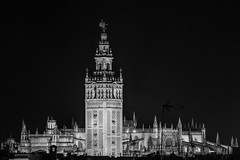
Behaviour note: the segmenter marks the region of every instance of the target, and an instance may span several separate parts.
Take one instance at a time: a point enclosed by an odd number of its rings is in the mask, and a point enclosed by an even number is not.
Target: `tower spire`
[[[159,129],[163,128],[162,127],[161,120],[159,123]]]
[[[232,135],[231,140],[231,147],[234,147],[234,140]]]
[[[133,119],[134,127],[138,126],[137,125],[137,120],[135,114],[135,112],[133,112]]]
[[[95,63],[95,68],[92,74],[86,72],[86,73],[85,86],[85,110],[87,115],[85,117],[85,126],[90,129],[86,129],[86,134],[91,136],[86,136],[86,153],[89,155],[95,155],[95,153],[100,153],[105,156],[110,155],[118,156],[122,155],[122,127],[123,127],[122,123],[123,93],[123,80],[121,80],[121,74],[116,76],[112,66],[113,58],[112,54],[108,39],[107,30],[107,24],[103,20],[99,23],[100,31],[100,38],[96,52],[94,57]],[[101,139],[105,140],[109,138],[115,140],[111,143],[103,143]],[[135,115],[134,116],[134,126],[136,126],[137,122]],[[95,110],[92,110],[93,104],[97,107]],[[109,133],[108,131],[109,126],[113,130]],[[95,144],[96,140],[98,148],[95,148]],[[97,118],[99,119],[98,123],[95,123]],[[111,150],[114,148],[120,148],[117,150]],[[126,119],[124,118],[124,124],[126,124]],[[93,142],[92,137],[96,138]],[[117,128],[117,124],[122,124],[120,125]],[[118,139],[118,143],[114,142]],[[104,127],[99,127],[99,125]],[[106,133],[108,134],[101,134]],[[94,132],[91,131],[94,130]]]
[[[157,123],[157,119],[155,114],[154,120],[154,124],[152,125],[157,126],[158,124]]]
[[[96,51],[96,55],[101,56],[111,56],[111,50],[109,46],[109,43],[107,39],[107,35],[106,31],[107,27],[106,29],[107,24],[102,20],[101,21],[99,24],[100,27],[102,31],[100,38],[99,47]]]
[[[154,132],[157,132],[158,125],[156,115],[154,117],[153,128]]]
[[[220,145],[220,140],[218,132],[217,131],[216,141],[216,145]]]
[[[235,147],[239,147],[237,139],[237,138],[236,136],[235,143]]]
[[[181,118],[179,116],[178,124],[178,128],[182,128]]]
[[[27,134],[27,131],[26,126],[24,120],[22,120],[22,129],[21,134]]]
[[[135,122],[136,117],[135,116],[135,112],[133,112],[133,121]]]

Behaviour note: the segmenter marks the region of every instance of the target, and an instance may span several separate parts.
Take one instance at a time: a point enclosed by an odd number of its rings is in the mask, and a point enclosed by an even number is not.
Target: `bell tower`
[[[112,68],[112,63],[114,58],[107,38],[106,28],[107,24],[102,20],[99,25],[101,29],[101,34],[99,43],[94,57],[95,61],[95,70],[90,75],[88,69],[86,70],[85,85],[85,110],[86,144],[87,154],[94,156],[122,156],[122,119],[123,97],[123,83],[122,72],[121,68],[119,74],[115,74]]]

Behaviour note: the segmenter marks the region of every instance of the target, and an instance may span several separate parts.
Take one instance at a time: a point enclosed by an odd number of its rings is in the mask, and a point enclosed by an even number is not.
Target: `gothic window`
[[[172,139],[171,138],[167,138],[166,141],[166,145],[167,147],[171,147],[173,144]]]
[[[151,135],[148,140],[148,150],[152,149],[153,147],[153,141]]]
[[[115,125],[115,122],[116,120],[115,121],[116,115],[115,116],[116,112],[114,111],[112,111],[112,124]]]

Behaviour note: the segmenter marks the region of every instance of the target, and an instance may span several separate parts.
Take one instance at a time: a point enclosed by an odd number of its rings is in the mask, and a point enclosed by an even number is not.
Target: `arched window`
[[[171,138],[167,138],[166,141],[166,147],[170,147],[174,144],[173,143]]]

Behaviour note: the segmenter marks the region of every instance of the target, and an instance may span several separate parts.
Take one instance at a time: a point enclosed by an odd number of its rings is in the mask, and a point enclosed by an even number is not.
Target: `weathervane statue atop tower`
[[[104,33],[105,32],[107,24],[102,20],[101,21],[99,24],[99,25],[102,29]]]

